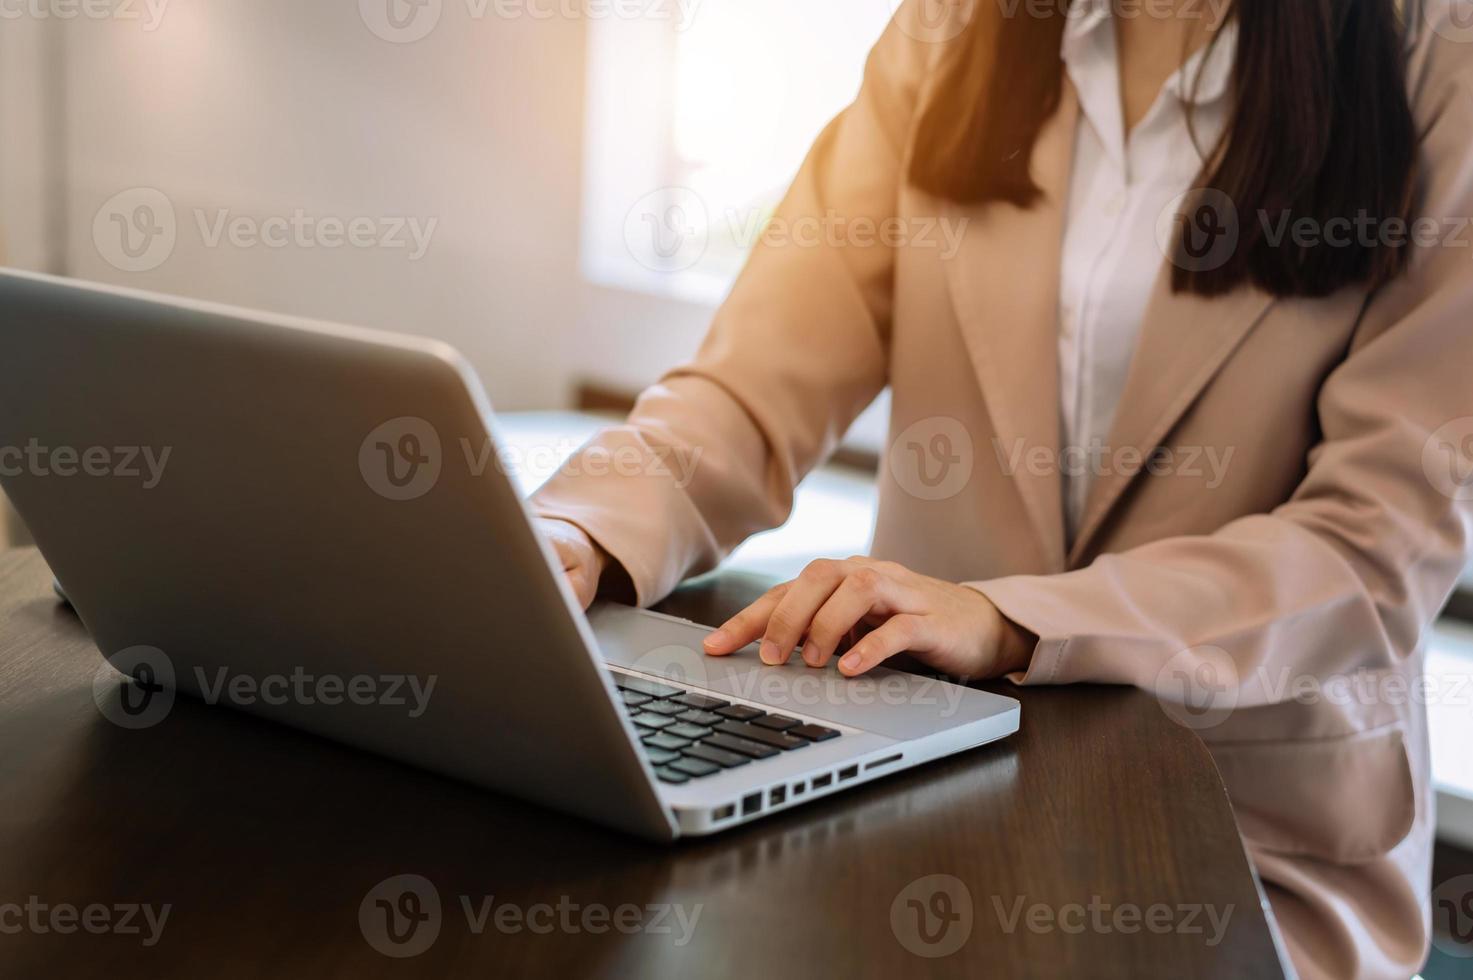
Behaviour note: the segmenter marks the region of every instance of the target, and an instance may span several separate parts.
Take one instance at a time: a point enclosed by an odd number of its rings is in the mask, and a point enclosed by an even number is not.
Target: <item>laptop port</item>
[[[761,808],[762,793],[758,792],[745,796],[742,801],[742,815],[747,816],[758,812]]]
[[[786,787],[779,786],[771,789],[769,793],[769,805],[775,806],[785,802],[787,792]]]
[[[843,768],[839,772],[839,777],[840,781],[848,780],[856,777],[858,773],[858,764]]]
[[[898,762],[903,758],[903,754],[896,754],[866,763],[864,767],[866,771],[868,771]]]
[[[806,785],[802,783],[794,784],[791,789],[793,798],[802,795],[806,789]]]
[[[812,784],[815,789],[826,787],[832,782],[832,774],[827,774],[816,777],[812,780]]]
[[[735,813],[735,804],[728,804],[717,808],[713,812],[713,820],[718,821],[729,819],[733,817]]]

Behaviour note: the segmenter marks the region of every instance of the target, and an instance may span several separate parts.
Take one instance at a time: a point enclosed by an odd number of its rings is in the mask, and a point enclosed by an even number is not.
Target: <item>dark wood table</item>
[[[1281,973],[1256,884],[1213,762],[1199,741],[1141,692],[1116,687],[1013,691],[1023,702],[1023,729],[1015,738],[715,837],[659,847],[240,714],[183,698],[156,727],[127,731],[104,719],[93,701],[99,657],[79,622],[52,595],[48,569],[33,550],[0,555],[0,974],[8,977],[401,976],[695,977],[1114,976],[1266,977]],[[390,958],[368,941],[359,912],[382,881],[405,873],[423,877],[441,902],[437,936],[414,958]],[[701,621],[718,621],[762,584],[728,573],[688,585],[666,608]],[[170,909],[161,929],[152,928],[141,909]],[[1231,916],[1216,943],[1209,909]]]

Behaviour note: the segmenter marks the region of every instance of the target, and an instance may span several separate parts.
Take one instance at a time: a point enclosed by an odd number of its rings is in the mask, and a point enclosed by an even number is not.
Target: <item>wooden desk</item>
[[[47,568],[35,551],[0,553],[0,973],[9,977],[397,976],[731,978],[954,976],[1268,977],[1280,971],[1257,891],[1214,765],[1200,743],[1141,692],[1105,688],[1023,692],[1023,731],[1013,739],[713,838],[656,846],[245,716],[183,698],[155,728],[127,731],[102,718],[91,689],[100,659],[78,621],[54,599]],[[438,938],[415,958],[390,959],[370,946],[360,926],[359,906],[380,881],[401,874],[422,875],[442,901]],[[140,913],[140,934],[53,932],[52,913],[95,903],[112,907],[130,903],[172,906],[155,945]],[[953,875],[966,889],[938,911],[972,916],[930,927],[957,951],[928,959],[905,888],[928,875]],[[748,599],[760,581],[728,575],[698,582],[671,600],[668,609],[706,622]],[[1180,904],[1232,911],[1220,945],[1203,910],[1192,919],[1204,932],[1150,933],[1116,909],[1170,906],[1171,923],[1188,925]],[[498,931],[494,915],[477,935],[460,897],[478,914],[487,895],[521,915],[519,931]],[[647,906],[678,907],[694,928]],[[613,922],[672,930],[616,932]]]

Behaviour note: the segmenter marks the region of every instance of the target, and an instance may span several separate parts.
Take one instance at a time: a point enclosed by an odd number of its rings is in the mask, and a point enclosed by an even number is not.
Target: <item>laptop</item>
[[[0,281],[0,480],[104,658],[96,693],[104,715],[132,728],[151,723],[179,694],[234,708],[657,841],[720,832],[1009,735],[1020,726],[1017,701],[918,675],[881,669],[856,680],[802,665],[763,666],[752,647],[721,659],[700,653],[707,626],[604,601],[583,612],[504,466],[494,416],[477,377],[455,350],[439,342],[7,271]]]

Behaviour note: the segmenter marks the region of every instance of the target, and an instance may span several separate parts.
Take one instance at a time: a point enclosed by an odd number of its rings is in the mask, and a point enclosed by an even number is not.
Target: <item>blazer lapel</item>
[[[1275,299],[1255,288],[1245,286],[1223,296],[1211,298],[1170,292],[1170,263],[1166,261],[1154,288],[1108,442],[1109,449],[1117,456],[1126,446],[1134,449],[1141,460],[1156,449],[1238,346],[1271,309]],[[1070,567],[1086,555],[1113,507],[1144,467],[1126,473],[1120,466],[1107,466],[1091,485],[1084,514],[1068,559]]]
[[[945,265],[957,317],[994,429],[992,445],[976,447],[977,453],[994,453],[995,463],[1009,472],[1022,498],[1051,574],[1065,569],[1065,549],[1061,481],[1057,465],[1029,467],[1028,457],[1043,448],[1049,460],[1058,461],[1060,429],[1057,316],[1063,226],[1079,108],[1072,86],[1065,84],[1060,108],[1042,130],[1034,148],[1032,171],[1043,197],[1025,210],[1002,203],[973,207],[943,204],[949,220],[967,222],[958,252]]]

